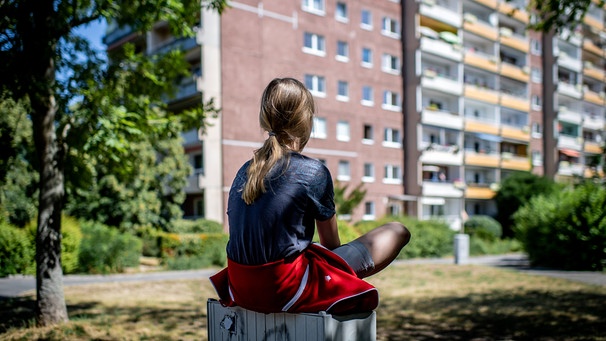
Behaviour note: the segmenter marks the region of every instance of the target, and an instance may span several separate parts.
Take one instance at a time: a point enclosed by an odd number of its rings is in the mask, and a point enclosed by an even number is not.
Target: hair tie
[[[269,131],[268,134],[270,136],[276,136],[276,133],[273,131]]]

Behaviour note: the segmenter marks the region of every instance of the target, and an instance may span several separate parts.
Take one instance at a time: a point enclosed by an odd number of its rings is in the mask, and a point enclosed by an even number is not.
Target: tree
[[[597,6],[602,7],[606,2],[605,0],[561,0],[557,1],[551,0],[529,0],[527,8],[528,12],[537,16],[537,20],[531,20],[530,28],[537,31],[544,32],[550,32],[552,31],[559,32],[563,29],[571,29],[576,27],[582,22],[584,17],[590,8],[591,2]],[[514,0],[505,0],[511,2]]]
[[[334,188],[334,197],[337,214],[339,216],[350,216],[355,208],[360,204],[366,195],[366,191],[363,187],[363,183],[359,184],[348,193],[346,193],[348,188],[347,184],[342,185],[339,181],[335,181]]]
[[[28,102],[39,175],[36,245],[36,284],[37,298],[36,313],[38,325],[48,325],[66,321],[68,317],[62,288],[61,251],[61,215],[64,196],[65,157],[69,152],[69,145],[76,137],[70,135],[72,127],[84,121],[95,122],[88,126],[97,127],[109,122],[122,122],[123,135],[105,141],[109,151],[118,152],[128,143],[123,137],[135,138],[148,132],[148,128],[158,126],[144,116],[151,111],[132,112],[121,102],[116,103],[87,101],[85,95],[81,106],[72,111],[72,106],[94,84],[104,79],[108,81],[130,76],[130,80],[139,82],[130,84],[122,91],[143,94],[148,84],[159,84],[155,91],[168,90],[166,76],[175,76],[175,69],[163,72],[179,54],[164,56],[140,56],[126,49],[122,60],[105,68],[86,40],[74,34],[74,29],[100,19],[112,20],[121,26],[129,26],[136,32],[146,32],[155,22],[166,21],[175,35],[191,35],[201,6],[221,13],[226,6],[226,0],[140,1],[108,0],[94,1],[8,0],[0,2],[0,91],[8,91],[12,100]],[[165,125],[170,123],[170,116],[160,114],[166,108],[142,97],[139,108],[148,106]],[[201,121],[204,111],[210,108],[205,105],[201,110],[183,113],[184,122]],[[158,66],[150,71],[143,66]],[[141,75],[131,75],[135,71],[142,71]],[[135,124],[145,122],[142,128]]]
[[[519,208],[528,202],[533,196],[544,194],[546,195],[554,191],[557,187],[555,183],[547,178],[538,176],[529,172],[516,172],[503,180],[495,198],[497,209],[497,215],[496,220],[502,225],[504,237],[513,237],[513,216]]]

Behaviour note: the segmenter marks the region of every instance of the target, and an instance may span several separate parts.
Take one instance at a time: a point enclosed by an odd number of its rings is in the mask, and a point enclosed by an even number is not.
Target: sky
[[[107,26],[105,21],[98,20],[90,23],[86,26],[82,26],[75,30],[76,33],[84,36],[89,39],[93,48],[99,51],[103,51],[107,48],[102,42],[102,38],[105,34],[106,26]]]

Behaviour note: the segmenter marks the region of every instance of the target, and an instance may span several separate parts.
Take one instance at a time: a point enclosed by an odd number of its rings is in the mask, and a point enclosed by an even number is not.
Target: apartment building
[[[325,162],[336,181],[351,188],[363,182],[367,195],[351,217],[355,221],[403,213],[425,219],[441,217],[457,230],[468,215],[497,213],[493,198],[502,180],[515,171],[528,171],[562,180],[575,176],[599,176],[605,125],[605,11],[595,2],[580,28],[554,36],[525,30],[529,20],[524,1],[472,0],[433,0],[411,1],[385,0],[271,0],[234,0],[222,16],[202,10],[196,38],[180,40],[173,38],[162,23],[144,37],[131,34],[126,28],[109,28],[106,40],[110,49],[132,39],[151,52],[181,46],[187,48],[193,77],[182,82],[179,97],[170,104],[176,107],[195,104],[212,96],[223,110],[204,130],[185,132],[185,147],[196,173],[190,178],[184,210],[187,217],[203,217],[224,222],[228,190],[236,171],[267,138],[258,126],[259,99],[266,84],[275,77],[294,77],[304,82],[316,99],[317,109],[312,137],[304,153]]]

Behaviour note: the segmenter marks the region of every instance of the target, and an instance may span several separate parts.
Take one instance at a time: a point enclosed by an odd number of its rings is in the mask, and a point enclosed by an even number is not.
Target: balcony
[[[500,31],[501,36],[500,37],[500,43],[507,46],[515,49],[522,52],[527,53],[529,52],[529,41],[527,37],[520,35],[515,34],[505,28],[501,28]]]
[[[480,199],[487,200],[492,199],[496,195],[496,191],[492,190],[490,185],[486,184],[468,184],[465,193],[465,199]]]
[[[599,106],[605,105],[605,97],[606,97],[603,92],[599,93],[586,89],[583,94],[583,99],[594,104],[601,105]]]
[[[601,144],[593,141],[585,141],[584,148],[584,152],[594,154],[599,154],[603,153],[602,146]]]
[[[526,112],[530,111],[530,104],[529,99],[518,95],[508,94],[502,93],[500,101],[500,105],[516,110]]]
[[[187,37],[185,38],[173,39],[165,43],[153,48],[153,53],[159,54],[163,54],[175,50],[188,51],[193,49],[199,46],[197,42],[195,37]]]
[[[600,31],[604,30],[604,26],[603,22],[596,18],[591,16],[592,15],[585,15],[583,21],[586,24],[591,27],[596,29],[596,30]]]
[[[478,3],[490,8],[495,9],[497,8],[497,0],[474,0],[474,2]]]
[[[421,50],[424,52],[430,53],[446,58],[456,61],[462,61],[462,53],[460,45],[452,44],[446,42],[441,40],[433,39],[426,37],[422,37],[420,41]]]
[[[558,84],[557,85],[557,89],[558,93],[571,97],[578,99],[582,99],[581,85],[570,84],[565,82],[565,81],[560,80]]]
[[[578,58],[571,56],[565,52],[561,51],[558,56],[557,62],[559,66],[561,66],[567,69],[572,70],[578,72],[580,72],[582,68],[582,61]]]
[[[495,56],[473,51],[472,49],[467,49],[465,53],[464,60],[464,64],[475,67],[495,73],[499,72],[498,71],[498,58]]]
[[[500,71],[501,75],[510,78],[526,83],[530,82],[529,81],[529,76],[528,67],[520,67],[516,65],[502,62]]]
[[[499,128],[497,122],[484,121],[480,121],[472,119],[465,119],[465,131],[472,132],[489,134],[494,135],[499,135]]]
[[[558,175],[567,176],[583,176],[584,174],[584,165],[579,163],[572,163],[568,161],[560,161],[558,165]]]
[[[521,22],[525,24],[528,24],[529,19],[529,15],[528,14],[525,10],[521,8],[517,8],[513,5],[505,2],[500,2],[499,5],[499,12],[504,14]]]
[[[499,100],[499,94],[497,91],[487,88],[469,84],[464,85],[464,96],[468,98],[493,104],[498,104]]]
[[[605,77],[605,73],[604,70],[596,67],[590,62],[586,61],[583,66],[583,72],[584,76],[587,76],[597,80],[601,82],[603,82]]]
[[[467,31],[474,34],[488,39],[495,42],[498,38],[498,31],[496,27],[487,23],[478,20],[472,14],[466,13],[464,16],[464,21],[463,28]]]
[[[194,173],[187,178],[187,184],[185,190],[186,193],[189,194],[194,193],[198,193],[207,186],[206,181],[206,179],[203,170],[195,170]]]
[[[471,150],[465,150],[465,165],[471,166],[486,167],[496,168],[499,167],[500,159],[500,155],[496,153],[477,153]]]
[[[449,9],[436,4],[435,0],[422,0],[420,7],[420,14],[436,20],[447,24],[454,27],[460,27],[461,23],[461,16],[456,12]]]
[[[531,167],[531,163],[528,157],[524,156],[517,156],[510,153],[501,153],[501,168],[511,170],[526,171],[530,171]]]
[[[583,40],[583,49],[588,52],[592,53],[598,56],[602,56],[603,51],[599,46],[595,44],[593,40],[587,38]]]
[[[109,46],[122,39],[130,35],[134,35],[135,33],[130,26],[126,26],[120,27],[112,25],[105,36],[102,39],[103,43],[108,46]]]
[[[426,146],[421,155],[420,160],[422,163],[433,164],[438,164],[459,166],[463,164],[463,154],[460,150],[460,147],[455,145],[449,145],[449,146],[432,143]]]
[[[425,89],[431,89],[459,96],[463,93],[463,85],[456,78],[449,75],[443,75],[436,72],[432,70],[426,69],[423,73],[421,84]]]
[[[422,113],[422,117],[421,119],[423,124],[431,125],[441,127],[449,128],[457,130],[461,130],[464,126],[463,122],[463,118],[457,114],[449,111],[437,110],[433,110],[429,108],[425,108]]]
[[[560,106],[558,111],[558,115],[557,116],[559,121],[569,122],[578,125],[580,125],[582,121],[583,116],[579,113],[568,109],[566,107]]]
[[[463,192],[461,188],[453,183],[449,182],[436,182],[424,181],[422,184],[422,192],[423,196],[445,197],[454,198],[459,198],[463,196]]]
[[[528,126],[517,127],[502,125],[500,132],[500,136],[504,138],[513,140],[529,142],[530,140],[530,132]]]
[[[572,136],[568,135],[560,134],[558,138],[558,142],[557,146],[558,148],[574,150],[574,151],[578,151],[582,150],[583,142],[584,142],[582,137]]]
[[[600,117],[598,114],[594,114],[584,113],[583,116],[583,125],[582,123],[583,128],[600,131],[602,130],[606,130],[605,127],[606,121],[605,123],[604,118]]]

